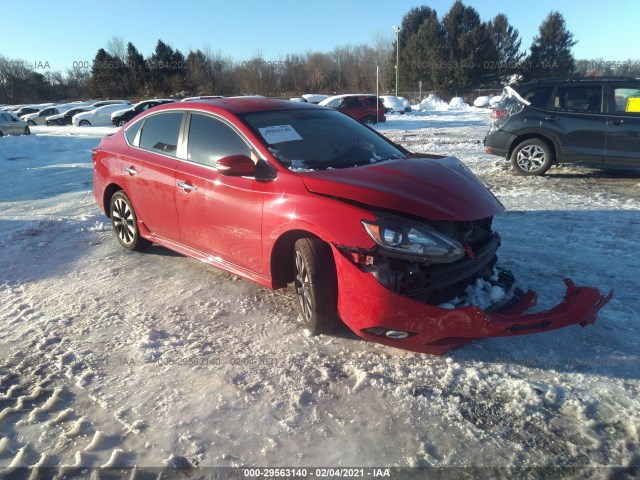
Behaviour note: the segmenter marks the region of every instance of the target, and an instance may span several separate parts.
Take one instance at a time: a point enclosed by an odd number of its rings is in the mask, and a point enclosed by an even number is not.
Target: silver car
[[[7,135],[21,135],[23,134],[28,135],[31,133],[29,127],[26,122],[12,115],[11,113],[7,112],[0,111],[0,137]]]

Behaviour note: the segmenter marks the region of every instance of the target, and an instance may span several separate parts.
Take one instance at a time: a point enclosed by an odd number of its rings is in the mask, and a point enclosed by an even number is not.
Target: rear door
[[[561,85],[557,87],[548,110],[542,116],[541,127],[549,130],[555,135],[559,146],[557,154],[559,162],[566,162],[599,165],[603,164],[606,136],[606,115],[603,111],[603,87],[599,85]]]
[[[142,124],[138,122],[125,131],[127,138],[133,145],[126,154],[119,159],[119,173],[139,218],[152,233],[178,242],[180,236],[175,203],[175,170],[178,159],[178,149],[180,132],[184,117],[184,112],[169,111],[147,117]]]
[[[637,84],[617,85],[608,86],[608,108],[606,145],[604,165],[615,167],[640,167],[640,88]]]

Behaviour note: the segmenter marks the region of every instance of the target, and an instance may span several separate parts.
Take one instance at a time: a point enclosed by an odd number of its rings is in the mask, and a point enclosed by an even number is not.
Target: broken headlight
[[[403,258],[410,257],[420,257],[425,262],[438,264],[454,262],[465,255],[465,249],[459,242],[439,232],[427,225],[396,217],[384,215],[378,215],[375,221],[362,220],[363,226],[370,237],[391,256]]]

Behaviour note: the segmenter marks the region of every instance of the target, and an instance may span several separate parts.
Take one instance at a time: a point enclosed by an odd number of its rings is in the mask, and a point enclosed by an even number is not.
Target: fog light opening
[[[403,339],[408,337],[409,333],[401,331],[393,330],[388,330],[385,334],[387,338],[394,339]]]

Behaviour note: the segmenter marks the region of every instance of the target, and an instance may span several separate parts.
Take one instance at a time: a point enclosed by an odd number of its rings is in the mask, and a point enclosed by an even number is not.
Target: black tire
[[[1,130],[0,132],[0,137],[4,136],[3,135],[3,133]]]
[[[362,123],[363,123],[366,125],[374,125],[377,123],[375,117],[371,116],[367,116],[362,119]]]
[[[338,296],[337,277],[333,254],[329,245],[318,238],[303,238],[295,241],[294,252],[295,288],[301,310],[305,328],[309,330],[311,334],[327,333],[333,331],[340,323],[337,311],[337,300]]]
[[[517,145],[513,151],[511,156],[511,160],[515,173],[519,175],[532,176],[545,174],[549,169],[555,160],[553,152],[549,145],[541,139],[533,138],[524,141]]]
[[[137,250],[142,250],[149,247],[152,243],[140,235],[136,214],[128,197],[123,191],[118,191],[111,197],[110,206],[111,221],[114,234],[119,243],[126,249],[134,251]]]
[[[28,126],[36,126],[36,123],[34,121],[30,120],[28,121],[27,122]]]
[[[25,126],[24,133],[26,135],[30,135],[31,132],[29,127],[27,126]]]
[[[124,127],[122,126],[126,125],[127,121],[125,120],[120,120],[119,122],[118,120],[117,126],[120,127]]]
[[[91,126],[90,122],[87,120],[82,120],[79,122],[79,126],[85,127],[86,126]]]

